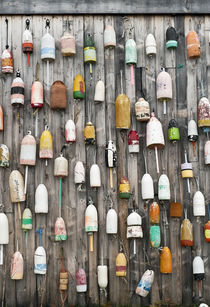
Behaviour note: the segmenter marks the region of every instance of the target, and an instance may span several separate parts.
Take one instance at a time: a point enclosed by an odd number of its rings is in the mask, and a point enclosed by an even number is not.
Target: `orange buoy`
[[[182,222],[181,227],[181,232],[180,230],[181,236],[181,245],[184,246],[193,246],[194,242],[193,241],[193,228],[192,224],[188,218],[187,220],[187,214],[185,210],[185,218]]]
[[[172,257],[170,249],[167,247],[163,247],[163,248],[160,255],[160,272],[163,273],[168,274],[172,273]]]
[[[160,222],[160,208],[157,202],[154,201],[150,206],[149,214],[150,218],[150,223],[153,224],[159,224]]]
[[[198,35],[195,31],[191,31],[187,33],[186,39],[187,51],[188,57],[193,59],[196,58],[200,57],[200,43]]]
[[[53,83],[50,89],[50,108],[53,109],[66,109],[67,103],[67,92],[65,84],[61,81],[58,80]]]

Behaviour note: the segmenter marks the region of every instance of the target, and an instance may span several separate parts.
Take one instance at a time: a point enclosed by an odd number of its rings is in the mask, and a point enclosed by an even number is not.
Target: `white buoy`
[[[81,184],[85,182],[85,169],[83,164],[82,161],[78,161],[75,166],[74,173],[74,180],[75,184]]]
[[[203,193],[199,191],[198,191],[194,194],[193,201],[193,215],[196,216],[205,216],[205,201]]]
[[[96,84],[95,88],[95,92],[94,99],[95,103],[99,103],[104,101],[105,99],[105,86],[103,81],[101,80],[99,80]]]
[[[68,120],[65,125],[65,139],[67,143],[72,143],[76,142],[76,128],[75,124],[73,120]]]
[[[108,269],[106,265],[99,265],[97,269],[98,273],[98,284],[101,289],[105,289],[107,287],[108,283]]]
[[[3,265],[3,245],[9,244],[9,225],[7,216],[2,211],[0,214],[0,265]],[[2,205],[1,206],[2,208]]]
[[[147,296],[152,286],[154,279],[154,271],[152,270],[146,270],[141,279],[136,289],[136,294],[141,295],[139,296],[145,297]]]
[[[34,254],[34,273],[37,274],[45,275],[46,273],[47,268],[46,261],[46,254],[45,250],[42,246],[42,228],[41,228],[35,232],[40,234],[40,245],[36,250]]]
[[[146,55],[152,57],[150,56],[156,55],[157,50],[156,46],[156,42],[155,38],[153,34],[149,33],[146,38],[146,43],[145,41],[146,49]]]
[[[116,211],[112,208],[110,208],[107,213],[106,218],[106,233],[109,234],[117,234],[118,226],[118,217]]]
[[[158,183],[158,199],[161,200],[170,200],[170,185],[169,180],[166,174],[162,174],[159,178]]]
[[[136,242],[135,238],[141,238],[143,237],[143,233],[141,225],[142,223],[142,219],[140,215],[136,212],[134,210],[127,218],[127,239],[134,238],[134,254],[136,254]]]
[[[35,194],[35,213],[43,213],[47,214],[48,212],[48,192],[46,186],[43,184],[39,184],[37,187]]]
[[[90,187],[94,188],[98,188],[101,187],[101,179],[99,166],[97,164],[93,164],[90,169]]]

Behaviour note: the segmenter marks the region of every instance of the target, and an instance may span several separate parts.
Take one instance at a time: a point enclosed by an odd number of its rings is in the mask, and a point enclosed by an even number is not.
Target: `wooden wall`
[[[115,304],[135,306],[162,305],[181,305],[192,306],[194,302],[198,302],[198,290],[192,274],[192,261],[195,255],[200,255],[204,259],[206,276],[202,286],[202,300],[210,305],[210,295],[209,286],[210,280],[209,259],[210,247],[204,240],[203,227],[208,218],[194,218],[192,212],[192,198],[197,188],[195,180],[191,180],[191,195],[187,194],[187,187],[180,175],[180,166],[184,159],[184,148],[188,153],[189,161],[193,163],[194,176],[199,179],[200,189],[205,195],[206,205],[210,200],[210,173],[208,167],[204,165],[204,145],[207,137],[199,130],[199,140],[196,144],[196,156],[193,155],[192,144],[187,141],[187,125],[192,110],[193,118],[196,119],[197,105],[201,95],[201,80],[203,81],[206,96],[210,94],[209,77],[210,56],[208,38],[210,27],[210,16],[125,16],[49,16],[51,23],[50,31],[56,41],[56,60],[50,67],[50,81],[61,80],[65,82],[68,92],[68,108],[64,111],[52,111],[49,107],[49,94],[46,90],[46,64],[41,63],[40,54],[41,37],[45,32],[46,16],[36,16],[30,17],[34,43],[34,52],[31,58],[31,67],[27,67],[27,57],[21,51],[21,37],[25,27],[25,16],[9,17],[9,44],[13,50],[15,70],[19,67],[25,83],[25,105],[20,111],[20,121],[17,117],[17,109],[10,104],[10,88],[13,76],[1,75],[0,86],[0,102],[4,111],[4,131],[0,133],[0,141],[9,147],[11,155],[11,168],[0,170],[0,199],[5,206],[5,211],[9,219],[10,233],[10,244],[4,248],[4,265],[0,267],[0,298],[4,306],[46,306],[61,306],[60,295],[57,289],[58,273],[61,268],[60,250],[63,245],[65,252],[65,264],[74,279],[70,278],[68,296],[66,306],[78,304]],[[169,219],[169,203],[165,204],[168,213],[167,244],[171,249],[173,261],[173,273],[169,275],[160,274],[159,263],[160,250],[151,248],[149,241],[149,222],[148,215],[150,203],[144,203],[141,198],[141,178],[145,172],[143,150],[145,150],[148,163],[148,169],[154,180],[156,194],[158,178],[155,165],[155,155],[153,150],[147,150],[145,146],[145,124],[136,122],[134,108],[137,97],[136,92],[140,87],[139,83],[132,87],[130,81],[130,68],[124,64],[124,47],[129,35],[136,40],[138,51],[138,66],[143,68],[143,88],[147,99],[161,121],[163,126],[166,144],[165,148],[159,152],[160,162],[160,173],[164,172],[169,176],[171,187],[171,200],[174,201],[174,192],[176,188],[177,198],[188,211],[188,216],[194,224],[194,248],[180,248],[180,219]],[[40,76],[45,88],[45,107],[39,111],[39,136],[36,141],[39,150],[39,138],[47,122],[54,139],[54,157],[58,156],[65,141],[64,134],[64,124],[69,119],[75,120],[77,135],[77,143],[67,147],[65,154],[69,162],[69,177],[63,180],[62,215],[65,220],[69,239],[63,243],[55,243],[53,238],[55,220],[58,215],[58,196],[59,180],[53,174],[53,159],[46,168],[37,155],[36,167],[29,167],[29,179],[26,203],[20,205],[22,210],[27,206],[33,211],[33,230],[29,232],[27,243],[18,218],[17,206],[10,201],[8,181],[11,170],[18,169],[24,174],[24,168],[19,165],[20,144],[29,129],[34,135],[34,123],[33,110],[30,104],[30,91],[32,83],[35,79],[35,69],[37,60],[40,64]],[[136,128],[140,136],[140,154],[128,154],[127,136],[128,132],[115,129],[115,99],[120,91],[120,72],[122,68],[124,90],[130,99],[132,108],[132,128]],[[133,194],[133,198],[143,219],[144,238],[137,242],[137,256],[133,255],[133,242],[128,242],[125,237],[126,219],[133,205],[131,201],[119,200],[119,180],[122,175],[128,176]],[[87,235],[84,228],[84,213],[89,195],[93,198],[99,214],[99,233],[94,235],[94,253],[88,253]],[[166,67],[173,80],[173,100],[167,104],[167,114],[164,118],[162,104],[156,100],[156,78],[162,66]],[[63,58],[60,52],[60,40],[63,30],[63,23],[66,19],[73,20],[73,29],[77,44],[77,55],[72,58]],[[39,239],[34,231],[43,226],[43,244],[47,252],[47,276],[36,276],[33,272],[33,255]],[[117,143],[118,166],[114,171],[114,190],[109,189],[109,171],[106,167],[104,157],[105,145],[109,138],[109,128],[113,139]],[[90,83],[89,66],[84,66],[83,59],[84,36],[88,33],[93,33],[97,52],[97,62],[93,69],[93,79]],[[119,230],[117,236],[108,236],[105,232],[106,213],[108,209],[107,197],[110,193],[119,216]],[[45,215],[34,214],[34,200],[35,190],[39,183],[44,183],[47,187],[49,195],[49,213]],[[19,243],[19,248],[24,258],[24,280],[14,282],[10,278],[10,261],[16,247],[16,239]],[[201,58],[197,60],[189,60],[186,55],[185,35],[192,29],[196,30],[201,40]],[[151,291],[147,298],[140,298],[134,292],[142,274],[148,268],[155,270],[155,280]],[[73,98],[72,90],[74,78],[78,72],[84,75],[86,84],[86,100],[77,102]],[[104,26],[111,24],[115,27],[117,38],[117,46],[115,50],[103,50],[103,36]],[[122,279],[115,277],[115,259],[121,247],[128,260],[127,278]],[[80,265],[86,270],[88,278],[88,291],[86,295],[76,293],[75,273]],[[175,26],[179,36],[177,51],[170,51],[165,49],[165,32],[169,25]],[[96,269],[101,262],[108,265],[109,281],[106,293],[98,289]],[[177,119],[182,139],[176,144],[170,144],[167,138],[168,123],[173,116]],[[102,180],[102,187],[97,190],[90,188],[89,175],[90,166],[95,162],[99,164]],[[86,166],[86,184],[82,186],[75,186],[73,176],[75,164],[80,158]],[[90,120],[96,125],[96,146],[85,146],[83,135],[85,123]],[[106,103],[95,105],[93,100],[95,84],[100,77],[106,84]],[[150,32],[155,35],[157,43],[157,56],[150,59],[145,56],[145,37]],[[1,35],[0,54],[5,47],[5,16],[0,19],[0,31]],[[161,204],[161,231],[163,247],[163,209],[165,205]],[[178,71],[179,64],[184,66]],[[53,299],[57,290],[57,297]]]

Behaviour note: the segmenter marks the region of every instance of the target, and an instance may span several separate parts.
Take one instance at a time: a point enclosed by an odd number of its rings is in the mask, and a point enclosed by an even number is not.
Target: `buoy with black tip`
[[[99,103],[104,102],[105,98],[105,86],[103,81],[101,80],[99,80],[96,84],[95,88],[95,92],[94,99],[95,103]]]
[[[208,205],[208,221],[209,222],[205,223],[204,228],[205,240],[206,242],[210,242],[210,202]]]
[[[155,153],[156,163],[157,172],[159,175],[159,168],[158,153],[158,149],[160,149],[164,148],[165,144],[162,126],[161,122],[156,118],[154,112],[152,112],[151,115],[151,117],[146,127],[146,144],[147,148],[151,149],[155,149]]]
[[[16,73],[16,77],[13,81],[11,87],[11,102],[12,106],[23,106],[24,104],[24,83],[21,77],[20,70],[18,69]]]
[[[84,130],[84,134],[85,144],[88,145],[94,145],[96,141],[95,136],[95,128],[93,124],[89,120],[86,125]]]
[[[18,248],[18,240],[16,246],[17,250],[16,251],[13,255],[11,260],[10,277],[13,280],[21,280],[23,279],[24,267],[24,263],[22,255],[19,251]]]
[[[75,143],[76,141],[76,128],[75,124],[73,120],[70,119],[66,122],[65,127],[65,139],[66,143]]]
[[[210,142],[209,140],[207,141],[206,142],[204,146],[204,160],[206,165],[210,165]]]
[[[148,172],[147,165],[146,157],[146,153],[144,149],[143,153],[145,165],[145,173],[142,178],[141,181],[141,190],[142,198],[143,200],[147,200],[154,199],[154,187],[153,180],[151,176]]]
[[[20,165],[25,165],[25,182],[24,191],[25,195],[27,191],[28,170],[28,166],[35,166],[36,162],[36,142],[35,138],[31,135],[31,131],[28,131],[27,135],[22,139],[20,153]]]
[[[92,252],[93,252],[93,233],[98,231],[98,214],[96,208],[93,203],[92,199],[89,196],[88,205],[85,211],[85,231],[88,233],[89,237],[89,251]]]
[[[150,243],[153,248],[158,248],[160,245],[161,240],[160,225],[160,208],[157,202],[155,200],[150,206],[149,212],[150,228]]]
[[[110,173],[110,188],[113,189],[113,168],[116,167],[117,163],[117,157],[116,146],[114,142],[115,141],[109,140],[106,146],[105,151],[105,159],[106,165],[109,169]]]
[[[78,161],[75,166],[74,171],[74,180],[75,184],[81,184],[85,183],[85,169],[82,161]]]
[[[178,125],[175,119],[171,119],[169,122],[168,129],[168,138],[170,142],[175,143],[180,140],[180,135]]]
[[[127,261],[125,255],[122,251],[121,249],[116,258],[116,276],[121,277],[125,277],[127,274]]]
[[[181,239],[180,238],[181,246],[193,246],[194,242],[193,237],[193,228],[192,224],[188,218],[187,217],[187,209],[185,209],[185,217],[183,221],[182,221],[180,233]]]
[[[22,215],[22,229],[25,233],[26,245],[27,243],[27,235],[29,230],[31,230],[33,225],[32,224],[32,213],[30,209],[29,208],[25,208]]]
[[[52,159],[53,157],[53,139],[51,134],[49,130],[49,126],[47,125],[45,125],[45,129],[42,133],[41,138],[40,136],[40,141],[39,158],[41,159],[45,159],[45,164],[47,167],[48,161],[48,159]]]
[[[78,293],[82,293],[87,291],[87,279],[85,271],[83,268],[79,268],[76,273],[76,290]]]
[[[106,233],[109,234],[117,234],[118,228],[118,216],[114,208],[113,207],[113,202],[111,197],[109,197],[109,209],[106,216]]]
[[[69,56],[74,56],[76,53],[76,43],[75,38],[72,34],[72,22],[71,22],[67,20],[65,22],[65,30],[63,36],[62,36],[60,41],[61,47],[61,51],[62,55],[66,57]]]
[[[35,231],[35,233],[39,233],[40,238],[39,239],[39,245],[35,251],[34,256],[34,273],[36,274],[45,275],[47,270],[46,256],[46,252],[43,246],[42,245],[42,235],[43,233],[42,228],[39,228],[39,229]]]
[[[200,52],[201,54],[200,47],[200,43],[198,35],[195,31],[189,31],[186,37],[186,40],[187,54],[190,59],[195,59],[200,57]]]
[[[3,204],[0,204],[0,237],[0,265],[3,265],[3,246],[9,244],[9,224],[7,216],[3,211]]]
[[[130,65],[131,81],[131,85],[134,85],[134,66],[137,62],[137,49],[135,41],[133,39],[129,39],[126,41],[125,50],[125,60],[126,64]]]
[[[101,178],[100,169],[98,165],[96,164],[92,164],[91,168],[90,169],[90,187],[93,188],[100,188],[101,186]]]
[[[185,149],[184,154],[185,158],[185,162],[182,164],[181,165],[181,174],[183,179],[187,178],[188,193],[192,192],[191,191],[190,187],[190,183],[189,179],[192,178],[193,178],[193,174],[192,165],[191,163],[188,163],[187,158],[187,153]]]
[[[75,78],[74,77],[73,88],[73,97],[74,99],[78,99],[80,100],[85,99],[85,82],[81,74],[77,74]]]
[[[166,48],[169,49],[173,48],[173,49],[177,48],[178,44],[177,40],[177,36],[176,29],[173,27],[171,26],[167,28],[166,33]]]
[[[198,132],[197,125],[195,121],[196,120],[191,119],[188,123],[188,139],[191,143],[192,141],[193,151],[194,156],[196,156],[196,144],[195,146],[197,139],[198,141]]]
[[[143,238],[142,223],[142,219],[140,215],[135,211],[133,209],[133,212],[128,215],[127,220],[127,239],[134,239],[133,252],[135,256],[136,254],[136,239],[139,238]]]
[[[11,50],[9,49],[8,40],[8,20],[6,17],[5,21],[6,25],[6,45],[4,51],[2,52],[1,59],[1,69],[2,73],[13,73],[13,58]]]
[[[22,45],[23,53],[26,53],[27,55],[28,62],[28,66],[30,66],[30,54],[33,53],[33,45],[32,34],[29,29],[30,21],[29,19],[26,19],[26,29],[23,33],[22,40]]]
[[[204,263],[201,257],[200,256],[196,256],[193,261],[193,275],[195,280],[198,281],[198,291],[199,297],[203,296],[201,294],[201,282],[205,277]]]
[[[170,75],[165,70],[165,68],[161,68],[161,72],[158,74],[157,79],[157,83],[156,81],[157,87],[157,100],[163,102],[163,113],[165,116],[166,112],[166,102],[172,100],[172,80]]]
[[[49,34],[50,24],[50,20],[48,19],[46,19],[46,24],[45,29],[46,27],[46,32],[44,36],[42,37],[41,42],[41,59],[47,63],[47,78],[46,82],[47,86],[47,90],[49,90],[50,84],[50,78],[49,73],[50,75],[49,67],[49,63],[55,60],[55,41],[53,37]]]
[[[46,186],[43,184],[39,184],[36,189],[35,196],[35,213],[38,214],[47,214],[48,212],[48,192]]]
[[[128,136],[128,145],[129,153],[139,153],[139,136],[137,131],[135,130],[130,130]]]
[[[116,34],[114,29],[112,25],[107,25],[104,31],[104,48],[109,48],[111,49],[116,47]]]
[[[96,50],[92,36],[90,33],[88,33],[85,40],[84,47],[84,62],[88,64],[89,64],[90,76],[92,81],[92,77],[93,71],[92,64],[96,63]]]
[[[146,48],[146,55],[150,57],[155,56],[157,52],[156,43],[156,41],[154,35],[151,33],[149,33],[146,38],[145,44]]]
[[[149,293],[151,288],[154,280],[154,271],[152,270],[146,270],[142,276],[140,281],[136,289],[136,294],[141,295],[139,296],[146,297]]]
[[[9,167],[10,163],[10,156],[8,147],[4,144],[0,144],[0,167],[7,168],[5,167]]]
[[[24,181],[21,173],[17,170],[14,170],[10,173],[9,180],[10,196],[12,204],[13,203],[17,203],[18,205],[18,214],[20,220],[21,218],[21,213],[20,202],[24,202],[26,198],[24,191]]]

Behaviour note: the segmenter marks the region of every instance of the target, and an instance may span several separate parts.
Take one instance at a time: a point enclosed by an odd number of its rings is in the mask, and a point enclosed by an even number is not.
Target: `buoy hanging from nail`
[[[189,58],[193,59],[201,57],[200,56],[200,52],[201,54],[200,47],[200,43],[198,35],[195,31],[191,31],[187,33],[186,39],[187,53]]]
[[[202,290],[201,286],[201,282],[205,277],[204,263],[201,257],[200,256],[196,256],[193,261],[193,274],[194,278],[198,283],[198,296],[201,297],[202,297],[201,290]]]
[[[35,196],[35,213],[40,214],[47,214],[48,212],[48,192],[46,186],[43,184],[39,184],[36,189]]]
[[[62,81],[58,80],[51,85],[50,90],[50,108],[53,109],[62,109],[60,110],[66,109],[67,103],[67,90],[65,85]]]
[[[65,126],[65,141],[68,143],[75,143],[76,141],[76,127],[74,121],[69,119],[66,123]]]
[[[149,293],[151,288],[154,280],[154,271],[152,270],[146,270],[142,276],[140,281],[136,289],[136,294],[141,295],[139,296],[146,297]]]
[[[125,256],[124,253],[120,252],[120,254],[119,252],[116,258],[116,276],[121,277],[125,277],[127,274],[127,261]]]
[[[210,165],[210,141],[208,141],[210,140],[206,141],[204,148],[204,160],[206,165]]]
[[[170,142],[175,143],[180,140],[180,135],[178,125],[175,119],[171,119],[169,122],[168,129],[168,138]]]
[[[28,62],[28,66],[30,66],[30,54],[33,53],[33,43],[32,34],[29,29],[30,24],[30,20],[28,19],[26,19],[26,29],[23,33],[22,40],[22,45],[23,53],[25,53],[27,54]]]
[[[176,188],[174,185],[174,192],[175,198],[174,202],[170,202],[170,217],[179,218],[182,216],[182,204],[178,202],[177,203],[176,194]]]
[[[74,180],[75,184],[81,184],[85,183],[85,169],[83,164],[82,161],[78,161],[75,166],[74,171]]]
[[[172,257],[170,249],[167,247],[163,247],[160,255],[160,273],[168,274],[172,273]]]
[[[193,246],[194,243],[193,238],[193,228],[192,224],[188,218],[187,217],[187,211],[185,208],[185,217],[183,221],[182,221],[180,233],[180,240],[181,246]]]
[[[198,139],[198,131],[196,122],[192,119],[188,122],[188,139],[191,143],[192,141],[193,149],[193,153],[195,157],[196,155],[196,147],[195,149],[196,145],[195,144]]]
[[[105,158],[106,166],[109,167],[110,173],[110,187],[112,190],[113,186],[113,168],[116,167],[117,163],[117,156],[116,147],[113,141],[111,140],[109,140],[107,146],[106,144],[105,154]]]
[[[3,265],[3,246],[9,244],[9,224],[7,216],[4,212],[3,214],[3,207],[4,207],[1,203],[0,208],[2,212],[0,212],[0,265]]]
[[[98,165],[97,164],[93,164],[90,169],[90,187],[93,188],[97,188],[101,187],[101,180],[100,169]]]
[[[178,44],[177,39],[177,33],[175,28],[171,26],[167,28],[166,33],[166,48],[169,49],[173,49],[177,48]]]
[[[67,56],[74,56],[76,53],[76,42],[75,38],[72,33],[72,23],[67,20],[65,21],[66,25],[65,30],[63,36],[62,36],[60,41],[61,47],[61,51],[62,55],[66,57]]]
[[[160,225],[160,208],[157,202],[154,201],[150,206],[149,212],[150,226],[150,243],[153,248],[158,248],[160,245],[161,240]]]
[[[137,50],[135,41],[132,39],[128,39],[125,46],[125,60],[126,64],[130,65],[131,77],[131,84],[134,85],[134,66],[137,62]]]
[[[146,146],[150,149],[155,149],[156,164],[157,170],[158,175],[159,173],[159,168],[158,153],[158,149],[160,149],[164,148],[165,144],[164,137],[163,133],[162,126],[161,122],[156,118],[154,112],[152,112],[151,115],[151,117],[146,127]]]
[[[135,130],[130,130],[128,136],[128,145],[129,153],[139,153],[139,136],[137,131]]]
[[[20,165],[25,165],[25,183],[24,192],[26,195],[27,189],[28,169],[28,166],[35,166],[36,162],[36,142],[35,138],[31,135],[31,131],[28,131],[28,133],[23,139],[21,143],[20,156]]]
[[[196,192],[193,197],[193,215],[196,216],[205,216],[205,201],[203,193],[200,191],[196,191]]]
[[[105,86],[103,81],[101,80],[100,80],[96,83],[95,90],[94,99],[95,103],[99,103],[104,102],[105,98]]]
[[[34,273],[36,274],[45,275],[47,270],[46,256],[46,252],[43,246],[42,245],[42,228],[38,229],[40,230],[36,230],[36,233],[39,233],[40,237],[39,241],[39,245],[35,251],[34,256]]]
[[[106,233],[109,234],[117,234],[118,228],[118,217],[116,212],[111,206],[107,213],[106,218]]]
[[[89,197],[88,205],[85,211],[85,230],[88,234],[89,236],[89,251],[92,252],[93,252],[93,233],[98,231],[98,214],[96,208],[93,203],[92,199],[90,198]]]
[[[146,55],[150,57],[155,56],[157,52],[156,43],[156,42],[155,38],[153,34],[149,33],[146,38],[145,44],[146,48]]]
[[[133,252],[135,256],[136,253],[136,238],[143,238],[142,223],[142,219],[140,215],[137,212],[133,211],[132,213],[128,215],[127,220],[127,239],[130,239],[134,238],[134,248]]]
[[[166,174],[162,174],[159,178],[158,183],[158,199],[163,201],[170,200],[170,184],[168,176]]]
[[[1,57],[1,69],[2,73],[13,73],[13,58],[11,50],[9,49],[8,40],[8,20],[6,17],[5,21],[6,25],[6,45],[5,49],[2,54]]]
[[[22,229],[25,233],[25,234],[26,244],[27,242],[27,235],[28,231],[32,229],[32,213],[30,209],[29,208],[25,208],[22,215]]]
[[[17,250],[13,255],[11,261],[10,278],[13,280],[19,280],[23,279],[24,265],[24,263],[22,255],[18,250],[18,242],[17,245]]]
[[[4,144],[0,144],[0,167],[6,168],[4,167],[9,167],[10,163],[10,156],[8,147]]]
[[[100,289],[105,289],[107,287],[108,283],[108,267],[105,265],[100,265],[97,267],[98,283]]]
[[[120,188],[119,186],[120,198],[123,199],[129,199],[130,197],[130,185],[129,181],[127,177],[123,176],[120,181]]]
[[[141,190],[142,198],[143,200],[147,200],[154,199],[154,187],[153,180],[151,176],[148,172],[147,168],[147,164],[145,152],[144,150],[143,157],[144,155],[145,167],[145,173],[142,178],[141,181]]]
[[[172,98],[172,80],[170,75],[165,70],[165,68],[160,69],[162,70],[159,74],[158,73],[156,85],[157,84],[157,100],[163,102],[163,114],[166,114],[166,102],[171,100]]]
[[[95,128],[93,124],[91,123],[93,122],[88,122],[85,127],[84,132],[84,134],[85,144],[90,145],[94,145],[96,141],[95,138]]]
[[[104,48],[109,48],[111,49],[116,47],[116,34],[114,29],[113,26],[109,25],[107,25],[104,31]]]
[[[82,293],[87,291],[87,279],[85,271],[83,268],[79,268],[76,273],[76,290],[78,293]]]
[[[18,69],[16,73],[16,77],[13,81],[11,87],[11,104],[14,106],[23,106],[24,104],[24,83],[22,79],[21,80],[21,75],[19,69]]]
[[[150,106],[148,102],[143,98],[139,98],[137,102],[135,104],[136,120],[142,122],[149,121],[150,117]]]
[[[192,192],[191,191],[190,186],[190,180],[188,179],[193,178],[193,174],[192,165],[191,163],[188,163],[187,158],[187,154],[186,149],[184,153],[185,159],[185,163],[181,164],[181,174],[183,179],[187,178],[188,193]]]
[[[40,136],[40,141],[39,158],[41,159],[45,159],[45,164],[47,167],[47,163],[48,159],[52,159],[53,157],[53,139],[51,133],[50,133],[48,125],[45,125],[45,129],[42,133],[41,138]]]
[[[84,49],[84,62],[88,64],[89,64],[90,74],[91,79],[92,81],[92,76],[93,72],[92,65],[94,63],[96,63],[96,48],[95,48],[93,39],[91,34],[89,33],[88,33],[85,40]]]
[[[9,180],[10,196],[12,204],[13,203],[17,203],[18,205],[18,211],[19,219],[21,219],[21,213],[20,202],[24,202],[25,200],[24,186],[24,182],[23,178],[21,174],[18,170],[13,170],[10,175]]]
[[[80,100],[85,99],[85,82],[81,74],[77,74],[75,78],[74,77],[73,88],[73,97],[74,99],[78,99]]]

